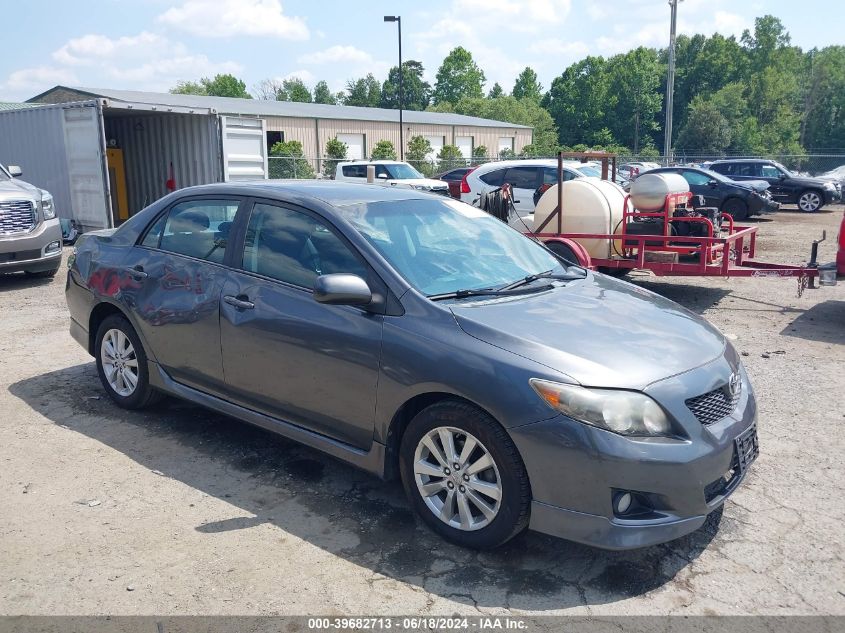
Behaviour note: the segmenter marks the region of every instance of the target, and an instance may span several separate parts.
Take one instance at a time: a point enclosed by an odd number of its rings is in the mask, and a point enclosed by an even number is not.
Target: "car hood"
[[[823,188],[826,183],[831,181],[829,179],[804,176],[794,176],[788,179],[790,183],[800,186],[813,187]]]
[[[445,181],[432,179],[423,178],[421,179],[402,179],[388,180],[387,182],[392,185],[396,186],[398,185],[410,187],[422,187],[438,189],[444,189],[448,187],[447,183]]]
[[[14,198],[27,197],[37,201],[41,199],[41,190],[33,185],[16,178],[9,180],[0,180],[0,198]]]
[[[726,342],[722,334],[702,318],[671,301],[644,289],[603,275],[591,273],[586,279],[567,283],[548,291],[516,297],[462,300],[449,305],[459,325],[469,335],[518,355],[531,359],[566,375],[585,386],[642,389],[654,382],[685,372],[709,362],[723,354]]]

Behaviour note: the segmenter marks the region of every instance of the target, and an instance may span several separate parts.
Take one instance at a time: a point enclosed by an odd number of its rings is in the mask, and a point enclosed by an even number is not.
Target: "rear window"
[[[366,175],[367,167],[365,164],[360,164],[358,165],[348,165],[342,167],[342,173],[344,177],[355,177],[366,178],[367,174]]]
[[[538,185],[537,183],[538,167],[513,167],[508,169],[503,180],[510,184],[513,188],[526,189],[536,189]]]
[[[479,176],[480,180],[485,183],[492,186],[500,186],[503,184],[504,180],[505,169],[498,169],[485,174]]]

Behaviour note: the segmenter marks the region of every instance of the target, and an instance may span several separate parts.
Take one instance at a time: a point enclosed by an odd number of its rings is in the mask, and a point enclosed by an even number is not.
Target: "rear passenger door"
[[[533,195],[535,191],[539,186],[540,168],[536,166],[517,166],[508,168],[504,175],[504,183],[510,184],[513,190],[514,200],[514,206],[520,216],[525,216],[533,213],[534,209]]]
[[[222,356],[229,396],[242,405],[363,449],[372,444],[376,389],[380,356],[383,317],[358,307],[324,305],[313,299],[313,283],[320,274],[353,273],[365,278],[373,289],[379,282],[357,252],[328,222],[302,208],[258,200],[250,211],[237,270],[232,272],[223,290],[221,329]]]
[[[224,385],[219,332],[220,295],[227,275],[226,268],[230,230],[242,200],[234,197],[193,198],[177,202],[155,220],[134,249],[129,259],[134,285],[124,293],[138,319],[138,325],[161,367],[176,381],[204,390],[216,390]]]

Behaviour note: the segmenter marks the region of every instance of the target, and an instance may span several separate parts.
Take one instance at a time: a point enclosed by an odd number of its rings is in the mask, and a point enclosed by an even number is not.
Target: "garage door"
[[[505,150],[513,151],[514,140],[513,137],[499,137],[498,149],[499,153]]]
[[[440,152],[444,144],[444,136],[425,136],[426,140],[428,140],[431,145],[432,151],[425,157],[429,160],[434,159]]]
[[[472,157],[473,143],[473,136],[457,136],[455,140],[456,145],[461,152],[462,156],[466,159],[470,159]]]
[[[364,134],[338,134],[337,139],[347,145],[347,159],[365,159]]]
[[[224,181],[266,179],[268,171],[265,135],[266,135],[266,122],[261,119],[221,116],[221,128],[223,157]]]

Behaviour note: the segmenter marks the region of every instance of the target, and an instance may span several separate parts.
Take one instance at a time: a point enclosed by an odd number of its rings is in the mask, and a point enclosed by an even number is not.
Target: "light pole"
[[[665,131],[664,154],[664,160],[667,167],[672,161],[672,136],[673,114],[673,100],[675,69],[675,47],[676,33],[677,11],[678,0],[669,0],[671,12],[670,41],[668,55],[668,70],[666,92],[666,116]]]
[[[398,26],[398,50],[399,58],[398,75],[399,73],[398,88],[399,118],[400,160],[404,160],[404,141],[403,118],[403,101],[402,78],[403,73],[402,64],[402,49],[401,26],[401,16],[384,16],[384,22],[396,22]]]

